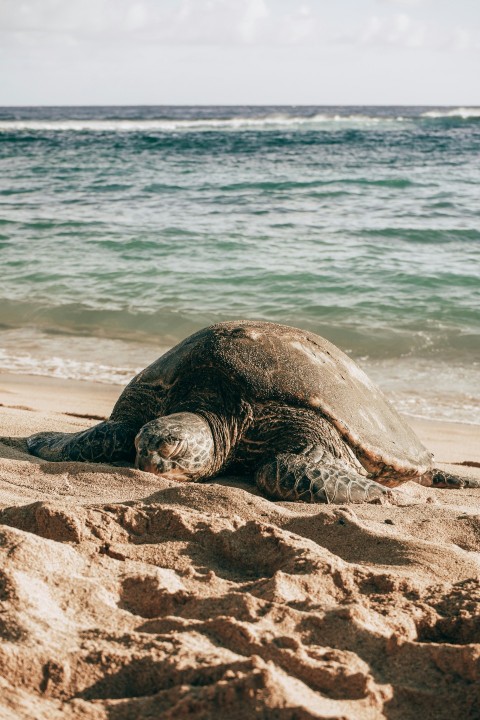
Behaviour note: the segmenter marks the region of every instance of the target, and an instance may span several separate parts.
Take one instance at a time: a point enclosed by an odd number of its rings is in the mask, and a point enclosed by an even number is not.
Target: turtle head
[[[209,475],[209,471],[214,461],[214,445],[212,433],[209,425],[205,419],[193,413],[184,412],[161,417],[150,422],[143,426],[135,438],[136,456],[135,466],[142,470],[180,481],[189,480],[196,480]]]

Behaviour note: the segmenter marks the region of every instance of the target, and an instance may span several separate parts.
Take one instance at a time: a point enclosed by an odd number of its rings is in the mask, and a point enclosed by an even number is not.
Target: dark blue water
[[[478,405],[480,338],[480,109],[470,108],[371,108],[365,107],[171,108],[0,108],[0,362],[3,369],[122,381],[164,349],[205,324],[228,318],[262,318],[309,328],[330,338],[362,363],[402,408],[426,415],[480,421]]]

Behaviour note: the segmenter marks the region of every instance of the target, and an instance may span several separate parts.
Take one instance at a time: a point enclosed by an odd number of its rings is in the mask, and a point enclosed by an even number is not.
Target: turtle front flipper
[[[418,478],[414,478],[415,481],[424,486],[443,489],[455,489],[476,488],[480,488],[480,480],[470,477],[459,475],[454,475],[438,468],[434,468],[433,470]]]
[[[313,503],[333,503],[340,504],[351,503],[395,501],[395,492],[360,474],[341,461],[332,457],[330,462],[325,462],[325,457],[319,462],[302,454],[281,453],[259,467],[255,476],[257,486],[269,497],[289,501],[301,501]]]
[[[105,421],[87,430],[74,433],[48,432],[41,432],[31,436],[27,440],[27,446],[30,453],[41,458],[52,461],[110,462],[121,461],[133,461],[135,457],[135,450],[134,441],[137,430],[124,423]]]

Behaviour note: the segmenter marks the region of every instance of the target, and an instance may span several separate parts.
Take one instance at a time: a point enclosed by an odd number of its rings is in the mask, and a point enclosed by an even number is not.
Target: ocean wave
[[[66,115],[62,112],[52,117],[50,111],[40,112],[37,117],[16,115],[4,112],[0,118],[0,134],[47,132],[108,133],[173,133],[199,131],[249,131],[300,129],[366,127],[394,128],[401,124],[409,124],[434,119],[450,119],[475,120],[480,118],[480,107],[434,108],[343,108],[305,108],[303,113],[301,108],[267,108],[250,109],[243,113],[240,108],[231,110],[219,108],[217,113],[214,108],[200,109],[196,116],[191,116],[192,109],[186,109],[182,116],[178,116],[178,109],[158,108],[158,117],[152,107],[147,117],[132,117],[132,108],[125,108],[121,111],[108,113],[105,108],[98,114],[91,108],[91,116],[85,116],[85,111],[79,113],[77,118],[72,110]]]
[[[446,243],[468,241],[476,242],[480,241],[480,230],[473,228],[451,228],[439,229],[435,228],[387,227],[369,228],[363,228],[357,234],[362,237],[381,238],[390,240],[401,241],[412,243],[436,245]],[[446,277],[443,279],[446,285],[449,278]]]
[[[3,371],[8,371],[16,374],[37,375],[62,379],[91,381],[108,384],[124,384],[128,381],[143,368],[128,368],[111,366],[101,363],[73,360],[69,358],[56,356],[44,358],[38,358],[28,353],[16,354],[0,349],[0,366]]]
[[[415,185],[425,185],[425,183],[419,183],[404,177],[387,177],[382,179],[361,177],[339,177],[332,179],[323,179],[308,181],[295,180],[289,181],[255,181],[234,183],[219,186],[207,185],[203,188],[208,190],[215,189],[222,192],[236,192],[246,190],[277,191],[280,190],[286,191],[291,190],[306,190],[320,188],[333,185],[352,185],[389,187],[401,189],[412,187]]]
[[[459,118],[467,120],[470,119],[480,119],[480,107],[459,107],[454,109],[436,110],[432,110],[422,113],[421,117],[430,119],[455,118]]]
[[[51,331],[47,332],[31,327],[3,329],[0,333],[0,370],[17,374],[40,375],[65,379],[84,380],[112,384],[125,384],[142,369],[170,348],[172,343],[155,346],[104,337],[80,336]]]
[[[54,306],[26,301],[0,300],[2,347],[7,347],[5,332],[26,332],[33,330],[50,338],[50,347],[55,339],[70,337],[70,343],[76,343],[77,347],[91,347],[85,360],[89,360],[95,343],[120,342],[139,344],[154,349],[170,347],[197,330],[214,323],[239,318],[266,320],[297,326],[326,337],[340,347],[356,356],[367,356],[371,358],[422,357],[458,358],[465,362],[474,362],[479,341],[475,312],[471,313],[471,329],[459,329],[454,315],[449,325],[445,321],[444,313],[440,313],[441,320],[423,317],[423,311],[408,314],[409,320],[402,323],[389,305],[379,307],[375,319],[370,311],[365,317],[361,303],[356,309],[337,305],[311,305],[304,307],[300,317],[298,306],[288,309],[280,304],[276,312],[274,303],[265,309],[259,301],[255,310],[247,304],[242,312],[229,310],[227,306],[229,299],[224,297],[224,309],[179,311],[166,307],[153,310],[97,307],[80,303],[67,303]],[[432,293],[439,284],[434,277],[430,283]],[[468,321],[468,313],[463,309],[461,317],[464,324]],[[284,285],[285,277],[279,276],[278,280]],[[17,338],[11,347],[19,347]],[[408,285],[408,275],[403,280]]]
[[[9,120],[0,120],[0,132],[8,133],[21,132],[89,132],[112,133],[133,133],[196,131],[209,131],[214,130],[229,131],[273,129],[311,127],[330,123],[341,125],[355,124],[372,125],[383,123],[402,122],[408,118],[400,117],[371,116],[362,114],[343,115],[318,113],[312,116],[296,116],[277,114],[259,117],[205,118],[191,119],[101,119]]]

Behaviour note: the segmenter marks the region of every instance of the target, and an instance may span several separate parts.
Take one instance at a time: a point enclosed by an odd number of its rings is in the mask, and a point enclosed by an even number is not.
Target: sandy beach
[[[77,431],[107,416],[122,387],[0,373],[0,468],[1,570],[0,718],[50,720],[58,718],[132,720],[139,718],[346,718],[350,719],[480,718],[480,490],[433,490],[409,483],[403,486],[405,506],[376,505],[330,506],[272,502],[260,496],[247,479],[227,477],[205,484],[177,484],[128,467],[45,462],[26,454],[25,435],[44,429]],[[479,426],[410,419],[412,425],[442,465],[480,478]]]

